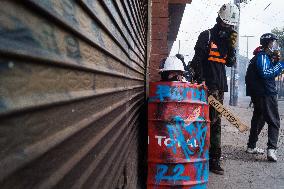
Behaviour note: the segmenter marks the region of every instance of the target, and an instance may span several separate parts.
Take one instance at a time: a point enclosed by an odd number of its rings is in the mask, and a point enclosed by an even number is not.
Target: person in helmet
[[[260,42],[261,46],[255,56],[251,61],[247,71],[246,78],[247,95],[251,97],[254,107],[253,115],[251,121],[251,126],[250,133],[247,145],[246,153],[259,154],[264,153],[264,150],[256,147],[256,143],[258,140],[258,136],[260,133],[266,122],[268,126],[267,160],[277,162],[277,156],[276,152],[279,133],[280,123],[280,119],[278,110],[277,93],[276,85],[275,81],[275,77],[279,75],[284,68],[284,63],[279,61],[279,54],[275,55],[274,52],[278,50],[279,47],[277,43],[278,38],[275,34],[271,33],[264,33],[260,38]]]
[[[184,68],[183,62],[175,56],[170,56],[165,59],[163,59],[160,65],[159,74],[160,72],[161,77],[161,81],[179,81],[186,82],[186,80],[183,76],[185,71]]]
[[[187,66],[184,59],[184,56],[181,54],[176,54],[175,56],[180,60],[182,61],[184,67],[185,73],[184,71],[184,76],[186,80],[186,81],[191,82],[192,80],[192,75],[191,71],[192,72],[189,66],[190,63],[188,62]]]
[[[194,72],[193,79],[199,83],[205,83],[208,88],[208,94],[213,96],[223,104],[224,92],[228,91],[226,72],[225,67],[230,67],[234,65],[236,61],[236,55],[237,33],[233,28],[238,24],[239,18],[239,10],[237,6],[233,4],[224,4],[219,11],[216,19],[216,23],[213,28],[201,32],[195,46],[195,54],[190,65],[191,68]],[[210,122],[210,139],[209,162],[209,170],[214,173],[219,174],[224,174],[224,169],[220,166],[221,148],[221,120],[220,115],[214,108],[210,106],[209,110]]]

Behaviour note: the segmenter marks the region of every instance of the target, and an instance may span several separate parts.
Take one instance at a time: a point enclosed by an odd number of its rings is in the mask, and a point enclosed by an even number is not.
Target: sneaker
[[[224,170],[225,169],[221,168],[220,161],[216,159],[213,159],[209,161],[209,171],[210,171],[216,174],[223,175],[224,175]]]
[[[267,152],[267,159],[270,161],[276,162],[277,160],[277,156],[276,158],[277,154],[277,153],[275,149],[268,149]]]
[[[264,154],[264,150],[260,148],[254,147],[256,148],[250,148],[248,147],[246,151],[247,153],[254,154]]]

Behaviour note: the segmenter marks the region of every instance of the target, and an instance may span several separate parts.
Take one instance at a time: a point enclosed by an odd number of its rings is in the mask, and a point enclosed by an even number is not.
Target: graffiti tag
[[[176,182],[177,181],[181,181],[179,180],[185,181],[189,181],[190,179],[190,177],[188,176],[182,176],[183,172],[184,174],[184,169],[185,169],[183,165],[182,164],[178,164],[174,167],[172,172],[175,174],[171,175],[166,175],[168,170],[168,166],[164,164],[157,164],[156,167],[157,173],[155,177],[157,183],[159,183],[163,180]]]
[[[157,85],[156,96],[150,98],[149,100],[152,101],[158,100],[163,101],[167,99],[173,100],[174,101],[178,101],[187,100],[187,99],[200,101],[205,102],[207,102],[205,90],[203,89],[200,90],[195,88],[187,88],[174,86],[162,85]]]
[[[203,153],[203,149],[205,144],[207,128],[206,125],[204,128],[203,123],[205,122],[193,122],[189,125],[186,126],[184,121],[181,117],[177,116],[175,117],[174,118],[175,124],[167,124],[167,127],[170,138],[172,141],[171,145],[167,145],[167,147],[172,149],[173,153],[177,154],[177,143],[181,147],[186,158],[187,159],[189,160],[191,155],[195,154],[195,150],[193,149],[188,148],[188,142],[185,137],[183,133],[184,131],[188,132],[191,136],[195,136],[195,139],[197,142],[196,146],[199,146],[200,150],[199,151],[199,156]]]

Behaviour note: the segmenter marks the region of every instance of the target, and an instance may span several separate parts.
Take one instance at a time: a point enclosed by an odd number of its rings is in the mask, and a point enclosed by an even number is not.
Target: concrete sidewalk
[[[222,119],[222,155],[223,157],[222,164],[225,170],[225,175],[217,175],[210,172],[208,188],[211,189],[249,189],[247,188],[256,189],[284,189],[284,101],[278,101],[281,124],[279,140],[278,159],[277,163],[268,162],[266,159],[266,154],[262,155],[255,155],[247,154],[245,151],[248,138],[249,132],[241,133],[226,120]],[[250,127],[250,122],[252,115],[253,109],[248,108],[250,98],[246,97],[239,97],[239,103],[238,107],[230,107],[228,104],[228,96],[226,96],[224,104],[233,112],[246,124]],[[267,125],[266,125],[260,135],[259,138],[258,146],[266,150],[267,136]]]

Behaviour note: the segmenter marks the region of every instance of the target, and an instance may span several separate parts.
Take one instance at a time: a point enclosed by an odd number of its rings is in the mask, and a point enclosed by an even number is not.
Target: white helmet
[[[185,71],[184,68],[182,61],[175,56],[169,56],[165,61],[163,65],[163,68],[159,70],[160,72],[169,71],[183,71],[183,72]]]
[[[219,16],[224,23],[230,25],[236,26],[238,24],[239,20],[239,8],[234,4],[227,3],[229,4],[224,4],[220,9],[218,13]]]

